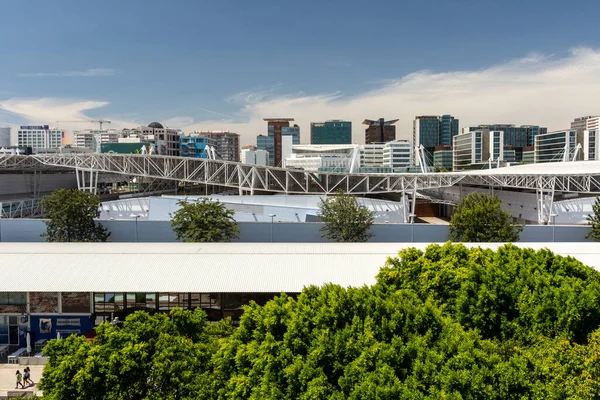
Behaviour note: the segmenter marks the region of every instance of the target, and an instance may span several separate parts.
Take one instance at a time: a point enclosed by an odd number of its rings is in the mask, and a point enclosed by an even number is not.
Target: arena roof
[[[452,174],[467,175],[555,175],[572,175],[595,174],[600,173],[600,161],[575,161],[573,162],[563,162],[541,163],[529,164],[500,168],[496,168],[481,170],[472,170],[468,171],[452,172]]]
[[[330,283],[355,287],[374,284],[376,275],[388,257],[397,255],[398,250],[408,247],[424,248],[429,245],[424,243],[306,244],[270,244],[214,243],[208,244],[160,243],[0,243],[0,291],[23,291],[126,292],[240,292],[291,293],[300,292],[304,286]],[[520,243],[516,246],[538,249],[546,247],[561,255],[571,255],[586,264],[600,270],[600,247],[595,243]],[[470,245],[486,248],[496,248],[502,244],[489,243]]]

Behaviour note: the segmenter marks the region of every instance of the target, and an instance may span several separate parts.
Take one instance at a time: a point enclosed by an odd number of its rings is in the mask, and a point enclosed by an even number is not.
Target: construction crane
[[[105,123],[109,124],[112,122],[108,120],[98,119],[100,120],[84,120],[64,121],[57,121],[57,123],[99,123],[100,130],[102,130],[102,126],[104,122]]]

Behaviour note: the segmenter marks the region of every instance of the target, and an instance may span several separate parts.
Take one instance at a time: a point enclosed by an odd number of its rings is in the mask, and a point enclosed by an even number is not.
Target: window
[[[30,311],[32,314],[39,313],[58,313],[58,292],[30,292],[29,296],[30,298]]]
[[[62,310],[63,313],[90,313],[90,293],[82,292],[64,292],[61,294]]]

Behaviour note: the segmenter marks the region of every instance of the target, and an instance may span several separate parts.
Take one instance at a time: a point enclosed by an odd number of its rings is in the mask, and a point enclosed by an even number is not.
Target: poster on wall
[[[52,331],[52,319],[40,318],[39,323],[39,327],[40,333],[51,333]]]
[[[58,313],[58,292],[30,292],[30,311],[32,314],[37,313]]]
[[[61,297],[62,299],[62,313],[90,313],[90,293],[80,292],[63,292]]]

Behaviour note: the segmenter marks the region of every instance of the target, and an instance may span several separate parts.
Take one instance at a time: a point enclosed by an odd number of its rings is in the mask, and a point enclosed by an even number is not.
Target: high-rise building
[[[575,153],[577,145],[577,132],[574,128],[570,130],[566,130],[550,132],[535,137],[535,155],[534,162],[536,163],[553,162],[570,161]]]
[[[58,149],[63,145],[64,131],[56,128],[51,128],[47,125],[40,126],[20,126],[17,137],[17,146],[24,146],[31,147],[34,153],[42,149]]]
[[[0,127],[0,148],[6,148],[10,146],[11,144],[11,127],[7,126],[8,127]]]
[[[152,122],[147,126],[143,126],[133,129],[123,129],[122,132],[123,139],[120,139],[119,142],[133,143],[134,141],[151,143],[153,147],[158,155],[176,156],[180,156],[180,137],[184,133],[177,129],[164,128],[162,124],[158,122]]]
[[[363,124],[368,126],[365,130],[365,144],[373,144],[380,143],[382,144],[391,141],[396,140],[396,128],[394,124],[398,121],[398,119],[387,121],[384,120],[384,118],[380,118],[377,120],[364,120]]]
[[[434,149],[433,156],[433,164],[434,170],[447,171],[452,171],[453,165],[453,152],[451,146],[438,146]]]
[[[580,137],[585,130],[598,130],[600,127],[600,116],[586,116],[577,118],[571,123],[571,130],[575,130]]]
[[[522,162],[523,147],[534,146],[536,136],[538,135],[547,133],[547,128],[536,125],[527,125],[517,126],[513,124],[485,124],[476,126],[463,129],[463,131],[476,131],[480,130],[499,131],[504,132],[504,142],[506,146],[511,146],[515,153],[516,162]]]
[[[194,131],[192,135],[203,136],[213,140],[216,151],[221,158],[226,161],[230,161],[239,162],[240,149],[239,140],[239,134],[227,131]]]
[[[262,150],[266,150],[269,154],[269,165],[274,166],[282,166],[282,137],[284,130],[286,135],[296,136],[296,140],[292,141],[299,144],[299,128],[296,124],[294,127],[290,127],[290,122],[295,120],[292,118],[263,118],[267,123],[268,132],[266,140],[262,134],[257,137],[257,147]]]
[[[599,129],[593,130],[584,130],[583,153],[583,159],[587,161],[596,160],[600,159],[600,144]]]
[[[113,129],[112,130],[86,129],[82,131],[73,131],[72,135],[71,146],[78,148],[86,148],[91,150],[96,153],[101,153],[101,144],[106,143],[117,143],[121,133]]]
[[[504,160],[504,146],[503,131],[498,131],[480,130],[478,131],[471,131],[460,134],[453,137],[453,171],[457,171],[466,169],[470,169],[475,165],[490,162],[497,163]]]
[[[352,144],[352,121],[334,120],[330,120],[323,122],[315,122],[311,123],[310,142],[312,144]]]
[[[413,140],[414,146],[423,146],[427,151],[432,152],[439,146],[452,146],[453,137],[459,134],[459,120],[450,115],[444,115],[440,116],[417,116],[413,122]]]

